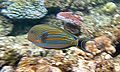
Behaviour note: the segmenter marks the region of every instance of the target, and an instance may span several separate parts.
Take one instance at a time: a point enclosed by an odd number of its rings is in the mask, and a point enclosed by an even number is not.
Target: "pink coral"
[[[61,12],[57,14],[57,18],[69,23],[73,23],[79,25],[81,24],[83,20],[81,16],[75,15],[71,12]]]
[[[81,26],[82,30],[83,28],[84,33],[88,34],[88,35],[92,36],[92,34],[88,29],[83,23],[83,18],[81,16],[73,14],[72,12],[61,12],[57,14],[57,18],[66,22],[71,23],[74,25]]]

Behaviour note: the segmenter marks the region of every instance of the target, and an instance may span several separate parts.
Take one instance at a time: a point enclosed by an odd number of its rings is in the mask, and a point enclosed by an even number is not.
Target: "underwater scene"
[[[0,72],[120,72],[120,0],[0,0]]]

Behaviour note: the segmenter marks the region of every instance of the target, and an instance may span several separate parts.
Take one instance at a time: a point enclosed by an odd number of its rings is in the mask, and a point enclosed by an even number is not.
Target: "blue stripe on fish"
[[[48,44],[43,43],[45,44],[43,44],[35,42],[32,42],[32,43],[42,47],[48,46]]]
[[[56,35],[49,35],[46,37],[51,38],[61,38],[67,36],[64,34],[58,34]]]
[[[45,43],[50,44],[68,44],[68,42],[64,40],[46,40]]]
[[[55,48],[63,48],[69,46],[68,44],[55,44],[57,45],[53,44],[47,44],[45,43],[43,44],[35,42],[31,42],[34,44],[41,47],[48,48],[52,48],[50,49]]]

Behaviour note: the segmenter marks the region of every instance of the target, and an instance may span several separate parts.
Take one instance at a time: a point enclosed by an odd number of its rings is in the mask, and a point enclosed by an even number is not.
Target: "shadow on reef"
[[[116,48],[115,46],[116,50],[116,52],[111,56],[115,57],[120,54],[120,43],[116,44]]]
[[[112,2],[120,3],[120,0],[115,0]]]
[[[11,33],[6,36],[12,36],[10,35],[15,36],[25,34],[30,30],[30,28],[34,26],[35,25],[40,24],[44,24],[49,21],[45,20],[47,19],[41,18],[43,19],[33,19],[35,20],[31,19],[21,19],[11,20],[13,25],[14,25],[12,30]]]
[[[61,11],[59,7],[51,7],[47,8],[48,12],[47,15],[55,14],[55,15]]]

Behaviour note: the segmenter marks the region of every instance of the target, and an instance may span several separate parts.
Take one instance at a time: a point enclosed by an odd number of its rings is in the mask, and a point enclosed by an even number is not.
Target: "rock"
[[[110,55],[108,54],[104,56],[106,57],[105,58],[106,60],[114,58]]]
[[[105,36],[101,36],[96,38],[95,39],[97,45],[98,43],[97,47],[98,45],[99,49],[104,48],[108,53],[112,54],[116,52],[116,50],[114,46],[112,46],[112,40],[109,38]],[[103,48],[102,46],[101,48],[101,44],[104,44]]]
[[[14,72],[14,70],[12,66],[4,66],[0,71],[1,72]]]
[[[115,72],[115,67],[111,60],[98,60],[100,61],[96,61],[96,65],[97,63],[95,71],[98,72],[102,71],[103,72],[103,71],[108,72]]]
[[[2,16],[0,16],[0,37],[3,36],[7,35],[12,32],[13,26],[14,25],[10,22],[11,21]]]
[[[16,72],[27,72],[25,71],[30,72],[62,72],[58,67],[50,66],[49,62],[46,60],[42,58],[37,57],[33,57],[29,58],[26,57],[22,58],[20,62],[18,68],[17,66]]]
[[[115,12],[117,8],[116,4],[112,2],[108,2],[105,6],[104,5],[102,9],[104,12],[111,13]]]
[[[50,8],[54,8],[52,9],[50,10],[52,10],[55,8],[58,8],[59,6],[60,10],[64,11],[65,10],[70,10],[74,11],[81,10],[86,10],[86,7],[92,7],[92,5],[102,4],[101,3],[103,4],[109,0],[99,0],[101,1],[97,0],[61,0],[57,1],[55,0],[51,1],[47,0],[46,1],[45,3],[46,7]]]
[[[75,72],[95,72],[96,63],[93,61],[88,61],[82,60],[78,60],[78,67],[73,67],[72,71]]]
[[[16,53],[17,52],[12,49],[6,48],[6,50],[4,49],[0,49],[1,52],[0,53],[1,57],[0,55],[0,67],[5,66],[3,65],[8,65],[15,66],[18,60],[19,61],[21,57],[20,55]]]
[[[104,51],[109,52],[107,53],[112,54],[116,52],[116,50],[114,46],[112,46],[112,40],[109,38],[105,36],[99,36],[101,37],[97,37],[94,39],[89,41],[89,39],[87,43],[86,41],[86,49],[91,52],[93,52],[94,55],[98,54]]]
[[[78,55],[77,56],[82,58],[83,59],[90,59],[94,57],[92,54],[85,52],[82,50],[76,47],[71,47],[69,51],[70,52],[74,54],[74,55]]]
[[[115,72],[120,72],[120,64],[119,63],[115,63]]]
[[[120,25],[120,15],[119,14],[115,14],[111,22],[112,24],[116,25]]]

